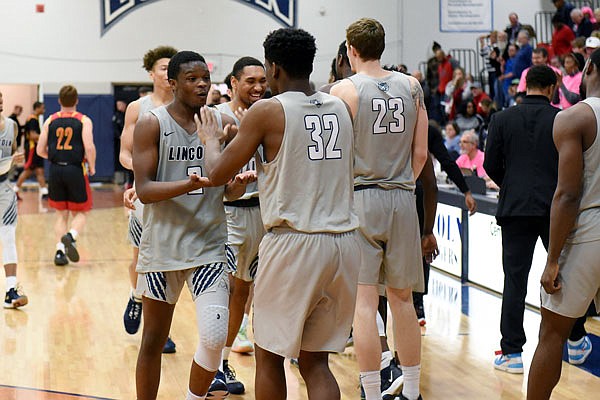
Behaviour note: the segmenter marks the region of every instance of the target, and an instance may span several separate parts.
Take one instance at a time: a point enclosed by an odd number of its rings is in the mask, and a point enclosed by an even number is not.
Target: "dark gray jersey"
[[[165,271],[181,270],[216,262],[225,262],[225,243],[227,236],[223,200],[224,186],[203,188],[170,199],[145,205],[143,215],[143,231],[140,246],[138,272]],[[196,133],[188,134],[171,116],[164,105],[149,111],[158,119],[160,126],[160,135],[158,149],[159,157],[155,180],[161,182],[183,180],[193,173],[203,176],[204,162],[204,147]],[[220,114],[216,113],[219,123],[221,124]]]
[[[262,220],[267,230],[274,227],[288,227],[301,232],[348,232],[358,227],[358,219],[353,210],[353,141],[352,124],[349,112],[344,103],[336,97],[318,92],[309,97],[300,92],[286,92],[274,98],[281,103],[285,117],[285,130],[279,151],[273,161],[258,164]]]
[[[385,188],[399,188],[409,190],[415,190],[414,173],[412,169],[412,145],[417,118],[417,111],[411,94],[409,78],[401,73],[394,72],[384,78],[375,78],[362,74],[356,74],[348,78],[355,85],[359,100],[358,109],[354,119],[355,147],[355,185],[368,185],[377,184]]]

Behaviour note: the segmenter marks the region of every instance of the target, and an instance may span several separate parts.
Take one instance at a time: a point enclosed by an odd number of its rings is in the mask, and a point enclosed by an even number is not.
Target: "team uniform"
[[[591,107],[594,112],[598,126],[595,139],[591,146],[583,153],[583,188],[577,217],[574,226],[567,239],[558,261],[560,268],[558,278],[562,286],[561,290],[551,295],[541,288],[541,306],[559,315],[574,318],[578,318],[585,314],[591,301],[595,301],[597,311],[600,312],[600,263],[598,263],[600,234],[600,151],[600,98],[589,98],[582,101]]]
[[[41,132],[40,126],[38,118],[35,114],[32,114],[27,118],[24,130],[25,130],[26,134],[26,140],[24,141],[25,161],[24,168],[27,169],[44,168],[44,159],[37,154],[36,150],[37,142],[29,137],[29,131],[34,131],[39,135]]]
[[[380,80],[360,73],[347,78],[355,85],[359,99],[358,110],[354,119],[355,153],[354,176],[354,195],[356,211],[360,221],[360,229],[369,244],[364,248],[359,283],[370,285],[384,284],[389,287],[402,289],[412,287],[414,291],[423,292],[424,286],[420,236],[414,191],[415,183],[411,162],[413,135],[417,119],[417,110],[412,99],[409,79],[400,73],[394,72]]]
[[[234,276],[247,282],[254,281],[258,265],[258,252],[260,243],[265,233],[260,214],[258,187],[257,181],[247,185],[245,194],[237,200],[224,202],[227,219],[227,226],[228,238],[226,248],[229,268],[234,271]],[[236,124],[240,126],[240,122],[227,103],[216,105],[217,110],[233,118]],[[239,173],[256,170],[256,159],[252,158]],[[262,146],[260,146],[255,157],[259,157],[262,153]]]
[[[129,225],[128,236],[131,243],[134,247],[139,248],[142,232],[142,220],[144,204],[137,198],[134,203],[135,210],[129,210]],[[144,96],[139,100],[139,104],[138,121],[142,115],[157,107],[152,101],[151,96]]]
[[[83,142],[83,119],[88,117],[78,111],[70,112],[61,111],[49,116],[48,135],[48,158],[50,162],[49,177],[49,206],[58,210],[67,210],[77,212],[85,212],[92,209],[92,198],[85,160],[85,150]]]
[[[16,248],[15,237],[17,218],[17,200],[15,192],[13,191],[8,179],[9,172],[12,162],[13,143],[15,139],[15,122],[9,118],[5,118],[5,124],[4,128],[0,133],[0,215],[3,217],[0,225],[0,238],[2,242],[2,253],[4,265],[17,263],[17,252]]]
[[[352,174],[353,156],[352,122],[345,104],[335,97],[318,92],[309,97],[299,92],[287,92],[274,97],[282,106],[285,116],[285,129],[279,152],[271,162],[258,162],[259,186],[262,219],[267,232],[260,245],[258,271],[255,283],[254,302],[254,335],[256,343],[265,350],[284,357],[298,357],[300,350],[315,352],[342,352],[350,332],[355,304],[360,257],[360,236],[357,232],[358,219],[353,210]]]
[[[227,236],[223,203],[224,186],[201,188],[174,198],[146,205],[143,209],[143,226],[136,271],[142,275],[143,296],[175,305],[185,282],[187,284],[197,308],[197,320],[201,344],[218,352],[218,359],[207,361],[203,358],[194,357],[198,365],[210,371],[217,370],[220,360],[220,352],[227,333],[229,287],[225,272],[225,244]],[[184,179],[194,172],[201,176],[204,165],[204,147],[196,133],[188,134],[170,115],[164,105],[149,111],[158,118],[160,126],[159,157],[155,181],[169,182]],[[220,114],[215,113],[220,123]]]

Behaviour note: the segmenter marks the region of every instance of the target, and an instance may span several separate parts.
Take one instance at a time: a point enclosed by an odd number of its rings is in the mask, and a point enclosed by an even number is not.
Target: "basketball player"
[[[245,345],[244,352],[250,352],[254,350],[252,343],[246,336],[246,327],[249,316],[245,313],[246,305],[249,300],[249,293],[256,274],[258,262],[258,247],[264,235],[264,230],[261,219],[257,183],[247,186],[245,194],[238,200],[225,202],[225,209],[227,217],[228,241],[226,246],[228,261],[232,270],[231,291],[229,307],[230,312],[227,342],[223,351],[223,363],[222,367],[226,378],[226,383],[231,394],[242,394],[245,390],[243,383],[237,380],[234,369],[229,365],[229,355],[235,340],[240,345]],[[264,66],[260,61],[252,57],[242,57],[234,64],[230,79],[233,97],[231,102],[216,105],[217,110],[233,118],[238,126],[240,122],[235,112],[249,109],[251,105],[263,97],[267,86]],[[241,172],[256,171],[256,161],[252,159],[242,168]],[[259,151],[262,155],[262,147]]]
[[[325,93],[330,93],[331,88],[342,80],[352,75],[353,75],[350,64],[348,59],[345,39],[338,47],[338,52],[334,60],[333,67],[333,74],[334,82],[322,86],[319,90]]]
[[[267,232],[260,245],[259,262],[254,295],[254,327],[256,363],[256,400],[286,399],[286,384],[283,363],[286,357],[299,359],[300,372],[306,383],[309,399],[340,399],[340,390],[328,364],[328,353],[343,351],[350,331],[358,274],[360,249],[357,218],[353,211],[352,175],[353,155],[352,123],[347,107],[337,98],[311,89],[309,81],[316,49],[314,38],[305,31],[297,29],[279,29],[269,34],[264,43],[267,81],[275,97],[255,103],[247,112],[236,136],[222,152],[220,142],[224,134],[206,107],[201,110],[202,121],[197,120],[199,134],[205,144],[206,170],[212,184],[221,184],[248,162],[262,144],[264,151],[264,161],[257,160],[262,219]]]
[[[88,177],[95,174],[96,151],[93,140],[93,127],[90,118],[76,110],[78,95],[76,88],[67,84],[60,89],[59,96],[60,111],[51,115],[45,122],[37,144],[37,152],[40,157],[46,158],[50,161],[49,180],[50,184],[49,197],[49,206],[57,210],[57,219],[55,225],[55,233],[57,240],[56,251],[54,262],[56,266],[64,266],[70,261],[79,262],[79,254],[75,244],[79,234],[83,230],[86,220],[86,214],[92,209],[92,197]],[[69,217],[71,217],[70,229],[67,231],[69,224]],[[87,168],[83,163],[87,160]]]
[[[144,325],[136,372],[137,399],[156,399],[160,379],[161,353],[169,332],[174,309],[183,285],[187,282],[195,304],[199,335],[199,343],[191,368],[187,400],[204,399],[219,365],[227,334],[229,286],[225,270],[226,223],[223,202],[224,193],[232,199],[243,195],[248,179],[238,181],[238,176],[232,185],[213,187],[205,176],[204,149],[198,137],[193,116],[205,104],[211,84],[208,68],[203,57],[194,52],[183,51],[174,55],[169,62],[167,74],[175,97],[172,103],[154,109],[140,117],[134,130],[133,161],[137,194],[144,205],[143,226],[137,271],[142,274],[144,314]],[[227,124],[234,124],[232,119],[215,111],[215,117]],[[223,393],[212,392],[213,398],[227,394],[225,385]]]
[[[40,196],[45,200],[48,196],[48,190],[44,174],[44,167],[43,160],[36,152],[36,148],[41,130],[40,131],[39,117],[45,113],[45,107],[42,102],[36,101],[33,105],[33,113],[28,117],[24,128],[25,132],[24,151],[25,149],[25,163],[24,168],[17,180],[15,188],[18,197],[18,193],[25,180],[30,177],[34,172],[40,188]]]
[[[532,363],[529,376],[527,400],[549,399],[561,375],[563,347],[577,318],[585,314],[591,301],[595,299],[596,309],[600,311],[600,219],[600,127],[600,50],[595,50],[584,67],[581,92],[587,99],[557,114],[554,122],[553,137],[559,155],[558,182],[551,206],[550,229],[547,263],[541,279],[541,321],[538,345]],[[584,338],[578,343],[568,344],[568,352],[577,352],[581,355],[591,352],[591,343]]]
[[[173,94],[167,78],[167,68],[170,58],[178,51],[171,46],[160,46],[145,53],[143,60],[143,65],[153,83],[154,91],[149,95],[143,96],[128,105],[125,115],[125,123],[121,138],[121,147],[119,158],[121,165],[132,171],[133,132],[137,121],[143,114],[157,107],[170,103],[173,99]],[[137,199],[134,187],[124,192],[124,202],[131,210],[129,214],[129,239],[133,247],[133,256],[129,268],[129,275],[131,287],[128,303],[123,318],[125,330],[130,334],[135,334],[138,330],[141,322],[142,306],[142,298],[141,289],[138,285],[138,275],[136,271],[142,227],[143,204]],[[176,345],[169,337],[162,352],[173,354],[176,350]]]
[[[420,173],[427,158],[427,134],[428,124],[421,86],[415,78],[400,73],[387,71],[381,67],[380,58],[385,46],[385,34],[382,25],[376,20],[363,18],[350,25],[346,30],[347,52],[354,75],[334,86],[330,93],[344,99],[351,109],[354,120],[355,146],[355,177],[354,184],[356,207],[362,231],[370,244],[364,250],[359,282],[353,335],[361,376],[361,382],[368,400],[381,399],[380,353],[381,349],[376,322],[380,276],[384,279],[388,300],[394,320],[394,335],[404,378],[404,385],[399,399],[415,400],[419,398],[420,356],[420,332],[412,300],[412,289],[422,291],[424,279],[421,261],[420,237],[414,196],[415,180]]]
[[[15,163],[20,162],[24,159],[23,153],[17,153],[18,125],[11,119],[3,116],[3,97],[0,91],[0,211],[2,215],[2,222],[0,226],[0,240],[2,244],[2,255],[6,279],[6,292],[4,302],[4,308],[18,308],[28,303],[28,297],[17,286],[17,254],[16,243],[17,203],[16,194],[11,188],[8,179],[10,169]]]

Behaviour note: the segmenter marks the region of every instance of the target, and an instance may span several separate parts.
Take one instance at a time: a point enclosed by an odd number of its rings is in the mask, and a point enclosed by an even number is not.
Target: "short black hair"
[[[344,62],[348,65],[350,65],[349,60],[347,55],[347,51],[346,40],[343,40],[339,46],[338,51],[338,56],[341,56]]]
[[[173,56],[170,60],[168,66],[167,74],[169,79],[176,79],[179,72],[181,64],[198,61],[206,64],[204,57],[197,53],[192,51],[180,51]]]
[[[42,106],[44,104],[41,102],[37,101],[33,103],[33,108],[32,106],[33,110],[34,110]]]
[[[543,89],[556,84],[557,80],[555,72],[549,67],[545,65],[531,67],[527,73],[526,78],[526,87],[529,89],[534,88],[539,89]]]
[[[259,66],[265,68],[261,61],[253,57],[245,56],[236,61],[231,72],[231,76],[235,76],[235,78],[239,80],[243,71],[246,66]]]
[[[263,44],[266,59],[270,62],[277,64],[292,78],[308,78],[313,70],[313,63],[316,51],[315,38],[310,34],[302,29],[290,28],[281,28],[268,34]]]
[[[163,58],[171,59],[177,52],[176,49],[170,46],[160,46],[150,50],[144,55],[143,60],[143,66],[145,70],[149,72],[152,71],[154,64],[159,60]]]
[[[229,90],[232,90],[232,86],[231,81],[232,73],[230,73],[226,75],[224,79],[224,82]]]
[[[549,56],[547,49],[544,47],[536,47],[532,52],[537,54],[541,54],[544,58],[548,58],[548,54]]]

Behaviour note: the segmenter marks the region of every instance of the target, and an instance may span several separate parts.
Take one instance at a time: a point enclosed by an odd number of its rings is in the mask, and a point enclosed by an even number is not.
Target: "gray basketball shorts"
[[[415,195],[410,191],[399,189],[388,190],[377,188],[370,188],[354,192],[355,210],[359,218],[360,230],[366,240],[362,253],[361,268],[359,279],[360,284],[374,285],[383,284],[388,287],[399,289],[410,288],[421,293],[424,289],[424,278],[422,266],[422,254]]]
[[[261,217],[259,206],[251,207],[247,207],[225,206],[227,221],[227,227],[228,237],[226,245],[226,252],[229,270],[234,271],[233,273],[236,278],[249,282],[254,281],[257,271],[259,246],[265,232]]]
[[[559,272],[558,279],[562,288],[557,292],[551,295],[546,292],[542,286],[541,290],[541,306],[559,315],[574,318],[578,318],[585,314],[591,301],[595,299],[596,309],[600,313],[600,240],[572,244],[566,243],[559,258]]]
[[[0,183],[0,215],[2,215],[2,226],[16,226],[17,222],[17,200],[16,195],[8,181],[3,181],[5,182]]]
[[[186,283],[194,301],[202,294],[225,289],[228,294],[229,289],[229,285],[225,270],[225,263],[218,262],[178,271],[152,272],[140,273],[141,279],[138,284],[142,286],[143,296],[156,300],[166,302],[170,304],[176,304],[184,284]]]

